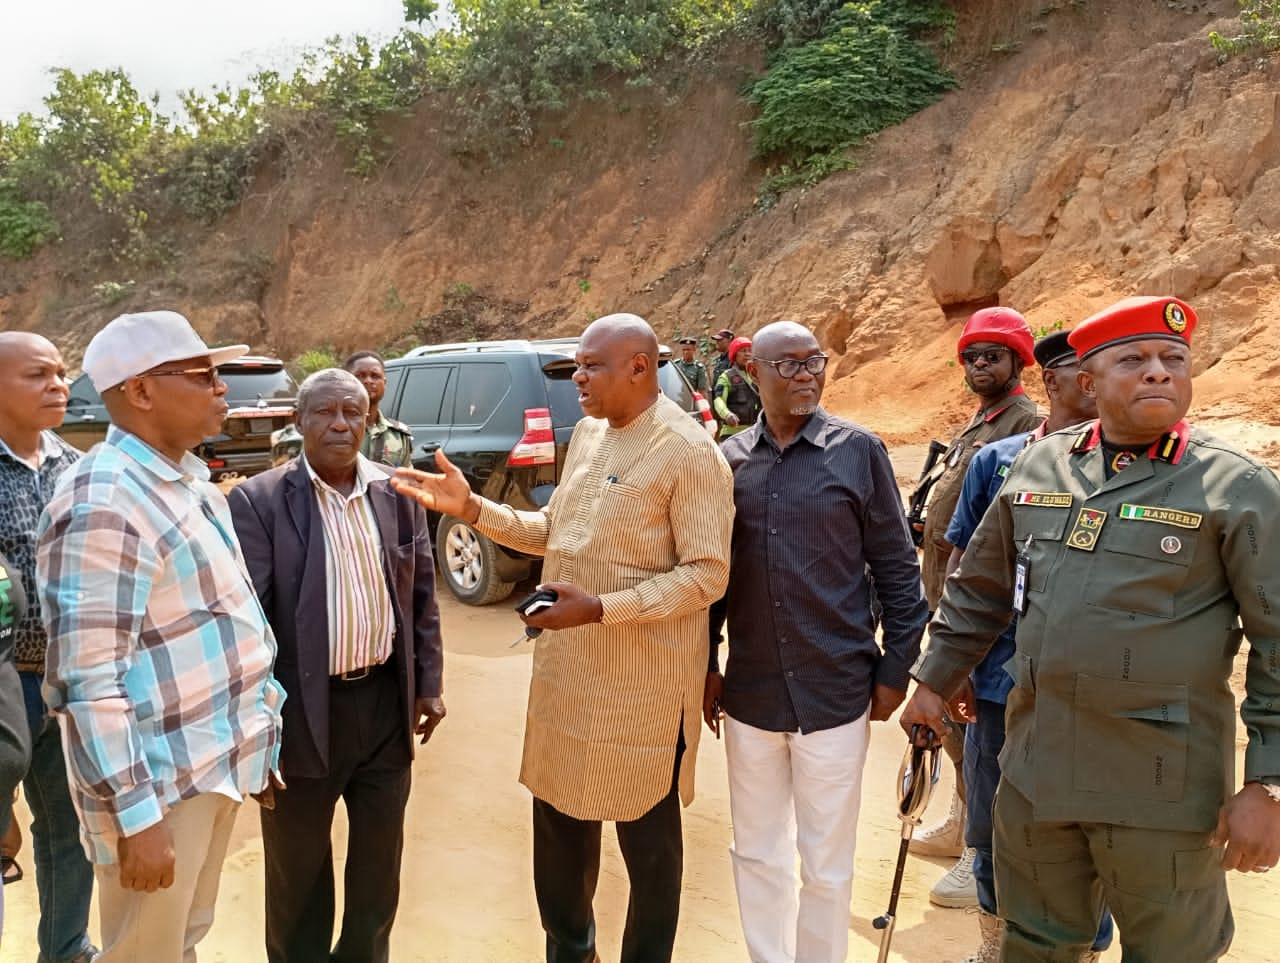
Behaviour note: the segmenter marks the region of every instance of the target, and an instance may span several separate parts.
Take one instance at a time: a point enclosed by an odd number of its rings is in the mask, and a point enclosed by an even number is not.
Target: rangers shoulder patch
[[[1203,519],[1201,514],[1174,509],[1125,503],[1120,506],[1118,517],[1123,519],[1162,523],[1188,529],[1199,529]]]

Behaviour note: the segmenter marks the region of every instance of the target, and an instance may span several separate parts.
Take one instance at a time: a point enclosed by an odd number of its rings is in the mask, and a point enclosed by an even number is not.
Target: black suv
[[[572,379],[578,338],[551,340],[481,342],[420,347],[385,363],[386,389],[381,408],[384,414],[408,425],[413,431],[413,465],[434,472],[434,451],[441,447],[464,474],[475,491],[495,502],[535,511],[546,505],[558,481],[573,428],[583,415]],[[539,559],[499,546],[454,516],[435,517],[437,560],[449,590],[462,602],[479,606],[509,597],[516,583],[530,576]],[[703,424],[710,416],[664,349],[660,355],[659,380],[663,391]],[[297,431],[278,432],[272,455],[278,464],[297,454],[301,446]]]
[[[214,481],[229,477],[252,475],[271,467],[271,437],[273,432],[292,422],[297,386],[280,359],[254,356],[244,356],[218,367],[219,376],[228,386],[226,397],[229,411],[221,433],[205,440],[192,450],[207,463]],[[110,419],[102,400],[86,373],[72,381],[66,416],[58,433],[73,446],[85,451],[105,438]]]

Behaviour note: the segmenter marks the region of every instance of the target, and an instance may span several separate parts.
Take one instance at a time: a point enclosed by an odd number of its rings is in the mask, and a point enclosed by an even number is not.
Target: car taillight
[[[523,419],[524,433],[509,455],[508,466],[528,466],[554,464],[556,459],[555,450],[555,443],[550,410],[546,408],[531,408],[525,410]]]
[[[718,425],[714,417],[710,404],[701,392],[695,390],[691,393],[695,403],[695,407],[702,420],[703,426],[708,432],[714,436],[718,429]]]
[[[221,459],[213,459],[206,462],[207,466],[212,469],[215,468],[222,468],[226,466],[225,460]]]

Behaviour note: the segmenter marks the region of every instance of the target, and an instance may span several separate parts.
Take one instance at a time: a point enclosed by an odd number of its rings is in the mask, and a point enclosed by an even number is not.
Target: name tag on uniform
[[[1019,491],[1014,494],[1013,505],[1022,505],[1059,508],[1070,508],[1074,499],[1070,493],[1050,492]]]
[[[1108,512],[1087,508],[1082,508],[1067,536],[1067,546],[1084,551],[1093,551],[1096,547],[1097,541],[1107,517]]]
[[[1166,508],[1125,503],[1120,506],[1118,517],[1123,519],[1162,523],[1188,529],[1199,529],[1203,518],[1201,514]]]

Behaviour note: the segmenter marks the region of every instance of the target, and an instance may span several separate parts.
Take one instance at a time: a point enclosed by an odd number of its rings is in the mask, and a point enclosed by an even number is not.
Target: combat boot
[[[909,845],[909,852],[916,855],[957,858],[961,856],[964,850],[965,808],[958,795],[953,793],[950,808],[946,819],[941,823],[928,828],[912,838]]]
[[[972,848],[966,848],[961,857],[947,874],[938,881],[928,894],[930,902],[940,907],[964,909],[978,905],[976,881],[973,871],[973,867],[976,850]]]
[[[981,940],[981,944],[974,953],[964,959],[961,963],[999,963],[1001,956],[1001,948],[1005,927],[1005,921],[996,915],[979,910],[978,914]]]

